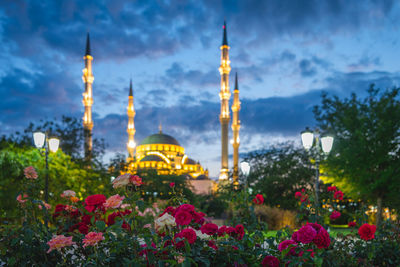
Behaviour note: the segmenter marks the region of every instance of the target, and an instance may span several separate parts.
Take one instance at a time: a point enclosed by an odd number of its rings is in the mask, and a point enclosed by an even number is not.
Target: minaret
[[[233,116],[232,120],[233,140],[232,144],[233,148],[233,182],[234,186],[238,186],[238,177],[239,171],[238,167],[239,157],[239,148],[240,142],[239,133],[240,127],[239,112],[241,107],[240,106],[239,95],[238,80],[238,76],[236,72],[235,80],[234,97],[232,107],[232,112]]]
[[[228,179],[228,127],[230,119],[229,104],[230,95],[229,82],[230,65],[229,56],[229,48],[227,38],[226,24],[224,21],[223,32],[223,40],[221,48],[221,64],[219,68],[219,71],[221,75],[221,90],[219,94],[221,101],[221,111],[220,115],[221,131],[221,168],[220,173],[219,180],[223,180]]]
[[[136,144],[134,140],[134,136],[136,131],[135,129],[134,120],[135,114],[133,94],[132,84],[132,80],[130,80],[129,98],[127,110],[128,120],[128,128],[127,126],[128,139],[127,148],[129,156],[128,157],[128,162],[133,160],[134,156],[134,152]]]
[[[90,162],[92,153],[92,133],[93,125],[92,116],[92,112],[91,108],[93,104],[92,89],[92,84],[94,80],[94,77],[92,73],[92,62],[93,58],[91,55],[90,43],[89,32],[87,35],[85,56],[83,58],[85,63],[85,67],[83,70],[83,74],[82,78],[85,85],[85,91],[83,94],[83,104],[85,109],[84,114],[83,120],[84,136],[84,145],[85,159]]]

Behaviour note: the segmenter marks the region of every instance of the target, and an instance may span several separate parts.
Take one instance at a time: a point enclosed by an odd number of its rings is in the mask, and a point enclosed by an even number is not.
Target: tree
[[[38,186],[39,191],[37,195],[43,195],[45,174],[45,164],[44,155],[39,152],[39,150],[31,146],[22,148],[12,143],[8,143],[7,147],[3,144],[0,153],[0,212],[3,218],[14,219],[17,213],[17,203],[16,198],[23,187],[23,183],[29,182],[24,176],[24,168],[28,166],[32,166],[37,170],[39,177],[34,181]],[[76,192],[78,197],[82,199],[89,195],[94,194],[102,193],[106,195],[111,195],[112,189],[110,176],[104,169],[96,170],[83,168],[62,151],[58,149],[57,153],[49,153],[49,200],[50,204],[54,205],[61,202],[60,194],[65,190],[72,190]]]
[[[292,210],[296,208],[296,199],[294,198],[295,192],[305,187],[312,188],[314,173],[308,156],[305,150],[299,147],[295,147],[292,143],[283,143],[267,149],[252,152],[247,155],[245,160],[249,162],[251,166],[251,171],[248,177],[248,183],[254,194],[259,193],[264,195],[266,203],[271,206],[279,206],[283,208]]]
[[[322,97],[322,104],[314,108],[315,117],[322,129],[331,129],[336,135],[333,149],[326,163],[325,169],[332,177],[332,181],[339,186],[347,193],[357,198],[361,198],[372,202],[376,201],[378,208],[377,224],[379,225],[383,206],[398,208],[400,203],[398,195],[400,191],[400,113],[399,88],[395,88],[382,92],[371,85],[365,98],[360,99],[353,93],[350,98],[340,99],[336,96],[328,97],[325,93]]]
[[[72,117],[62,116],[61,121],[54,120],[52,121],[46,121],[40,120],[40,124],[36,125],[34,123],[30,123],[23,133],[17,132],[7,137],[3,136],[0,143],[6,144],[11,142],[16,144],[20,147],[29,147],[33,145],[32,133],[36,131],[46,131],[49,136],[55,136],[60,139],[60,147],[63,152],[71,157],[76,162],[83,166],[85,164],[83,154],[83,144],[84,140],[82,123],[79,119]],[[94,167],[99,168],[103,168],[101,160],[104,154],[106,145],[104,139],[100,139],[94,138],[93,141],[92,162],[94,163]]]

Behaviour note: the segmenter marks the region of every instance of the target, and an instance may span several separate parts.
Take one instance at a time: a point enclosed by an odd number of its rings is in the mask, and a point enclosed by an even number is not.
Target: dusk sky
[[[234,73],[238,72],[241,103],[240,154],[286,140],[299,142],[301,130],[308,126],[314,126],[312,108],[321,101],[321,92],[346,97],[352,92],[362,96],[371,83],[382,89],[400,85],[400,1],[386,1],[296,1],[292,0],[260,1],[211,1],[127,1],[123,0],[101,1],[44,0],[34,1],[5,0],[0,2],[0,135],[25,129],[29,123],[45,119],[59,118],[63,115],[83,118],[82,94],[85,86],[82,81],[83,57],[85,49],[86,33],[90,32],[94,79],[93,88],[94,137],[105,139],[108,145],[106,160],[117,152],[126,153],[128,86],[132,77],[136,112],[135,123],[137,144],[148,135],[158,132],[158,124],[162,124],[164,133],[174,136],[186,150],[187,154],[210,170],[210,177],[218,177],[220,165],[220,149],[219,98],[220,84],[219,65],[223,23],[226,18],[231,65],[230,86],[233,91]]]

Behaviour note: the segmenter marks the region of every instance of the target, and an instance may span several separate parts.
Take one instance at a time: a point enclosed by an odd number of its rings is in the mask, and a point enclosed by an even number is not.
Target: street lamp
[[[33,135],[34,142],[35,146],[39,149],[44,148],[45,150],[45,164],[46,168],[45,185],[45,202],[48,203],[48,156],[49,150],[52,152],[56,152],[58,149],[60,141],[56,138],[48,138],[47,133],[39,132],[34,132]],[[47,221],[46,224],[47,226]]]
[[[306,127],[306,129],[301,132],[301,136],[302,144],[306,151],[310,153],[311,156],[315,158],[316,169],[315,188],[315,200],[317,211],[319,207],[319,165],[321,160],[325,159],[331,150],[333,145],[334,137],[326,133],[320,134],[318,127],[313,131]]]

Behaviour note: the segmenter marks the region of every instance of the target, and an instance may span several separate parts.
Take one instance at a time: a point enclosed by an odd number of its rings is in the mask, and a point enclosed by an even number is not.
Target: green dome
[[[155,144],[169,144],[174,145],[181,146],[177,140],[171,136],[161,133],[157,133],[159,134],[154,134],[147,137],[140,143],[140,145]]]

